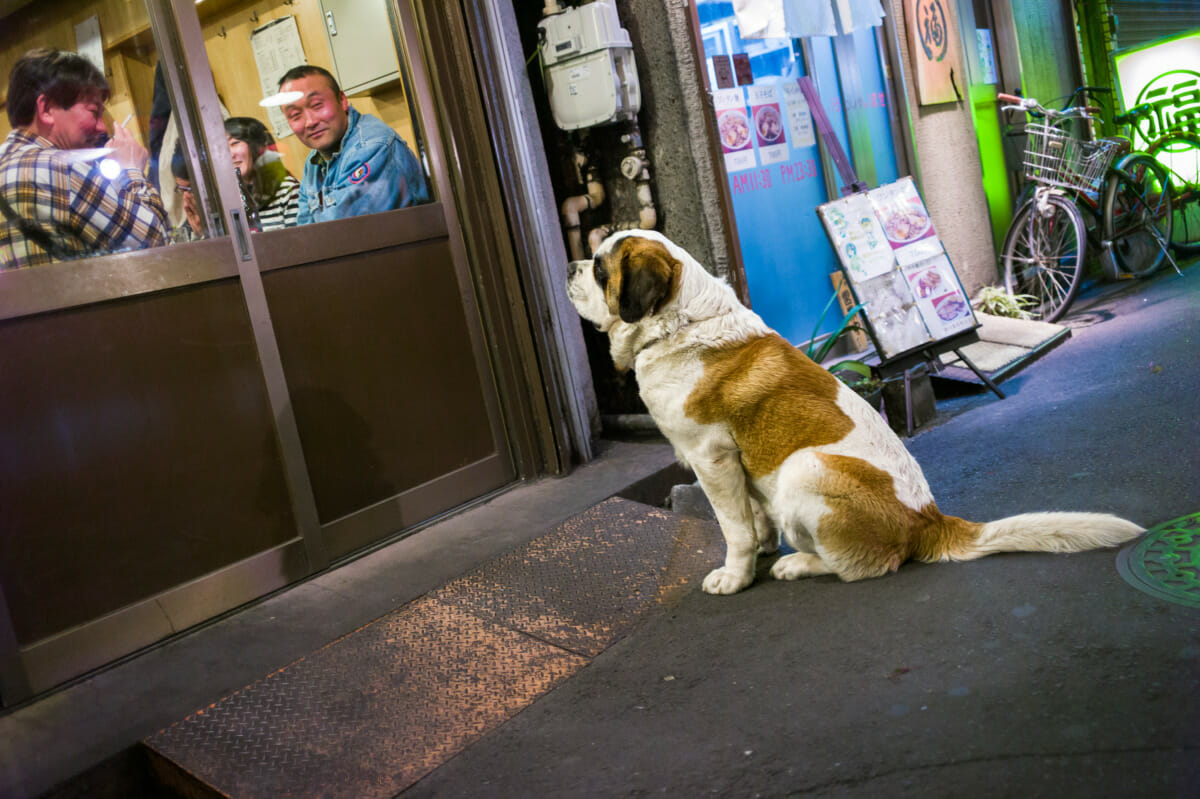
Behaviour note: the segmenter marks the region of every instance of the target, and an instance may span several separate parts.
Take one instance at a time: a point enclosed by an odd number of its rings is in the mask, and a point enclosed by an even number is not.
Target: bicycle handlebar
[[[1138,118],[1146,115],[1153,111],[1153,104],[1146,103],[1131,108],[1123,114],[1114,117],[1114,123],[1118,125],[1124,125],[1134,123]]]
[[[1103,109],[1095,106],[1078,106],[1065,108],[1061,111],[1045,107],[1034,98],[1022,97],[1005,93],[997,93],[997,100],[1007,104],[1002,109],[1006,111],[1015,110],[1023,111],[1034,116],[1044,116],[1050,120],[1069,117],[1089,118]]]

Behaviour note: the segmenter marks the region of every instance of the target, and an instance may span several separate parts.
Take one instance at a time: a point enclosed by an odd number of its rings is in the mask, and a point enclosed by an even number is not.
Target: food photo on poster
[[[944,253],[906,267],[902,270],[932,337],[936,339],[946,338],[956,333],[972,328],[975,321],[967,299],[961,287],[949,258]]]
[[[776,87],[773,83],[751,86],[748,91],[759,152],[759,159],[763,165],[786,161],[790,155]]]
[[[752,127],[747,111],[744,90],[740,87],[722,90],[712,93],[717,119],[718,134],[721,144],[727,172],[732,173],[752,168],[758,165],[753,146]]]
[[[912,264],[938,254],[942,249],[930,216],[911,178],[906,178],[870,191],[868,195],[899,262],[902,266]]]

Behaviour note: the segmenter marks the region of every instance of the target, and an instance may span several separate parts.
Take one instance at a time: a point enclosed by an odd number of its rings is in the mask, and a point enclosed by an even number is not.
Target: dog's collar
[[[643,352],[651,347],[668,339],[690,326],[697,320],[692,319],[688,319],[680,324],[643,343],[639,343],[637,347],[633,350],[633,358],[635,359]]]

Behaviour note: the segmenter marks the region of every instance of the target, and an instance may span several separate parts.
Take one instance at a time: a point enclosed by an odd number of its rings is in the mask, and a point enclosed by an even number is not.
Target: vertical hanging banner
[[[752,86],[748,90],[755,133],[759,150],[759,159],[763,165],[786,161],[790,155],[776,86],[772,83]]]
[[[904,0],[905,18],[910,51],[915,67],[918,100],[923,105],[951,102],[961,99],[956,82],[964,81],[961,66],[961,46],[955,10],[955,0]]]
[[[739,88],[720,90],[713,92],[714,107],[717,115],[717,125],[727,172],[732,173],[756,167],[757,163],[753,147],[752,127],[747,112],[744,90]]]

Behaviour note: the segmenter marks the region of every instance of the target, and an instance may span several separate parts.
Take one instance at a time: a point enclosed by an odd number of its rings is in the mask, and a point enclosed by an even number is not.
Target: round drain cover
[[[1149,530],[1136,544],[1121,551],[1117,559],[1117,570],[1127,582],[1150,595],[1189,607],[1200,608],[1200,513],[1194,513],[1159,525]]]

